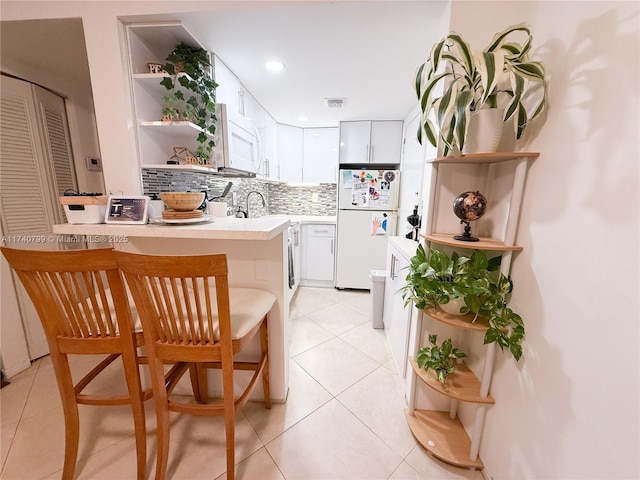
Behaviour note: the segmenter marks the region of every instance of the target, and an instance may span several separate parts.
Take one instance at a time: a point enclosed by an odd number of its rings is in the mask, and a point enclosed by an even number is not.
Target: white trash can
[[[372,281],[371,295],[372,303],[372,327],[375,329],[380,329],[384,328],[383,317],[384,296],[385,284],[385,280],[388,275],[388,270],[380,269],[375,269],[371,268],[369,277]]]

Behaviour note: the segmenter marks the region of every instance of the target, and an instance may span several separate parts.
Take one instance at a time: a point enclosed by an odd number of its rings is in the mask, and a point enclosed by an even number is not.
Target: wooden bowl
[[[205,193],[201,192],[160,192],[160,197],[167,207],[168,208],[177,211],[191,211],[197,209],[203,202],[205,198]]]

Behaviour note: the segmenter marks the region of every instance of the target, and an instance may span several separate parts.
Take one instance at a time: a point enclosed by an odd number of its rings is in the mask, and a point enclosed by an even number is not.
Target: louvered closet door
[[[8,240],[7,245],[19,248],[44,249],[58,249],[59,243],[49,240],[56,237],[52,233],[52,224],[64,222],[57,197],[59,192],[67,188],[76,188],[66,126],[66,117],[63,100],[47,91],[23,81],[3,76],[0,80],[0,215],[3,235]],[[38,316],[26,293],[16,278],[14,283],[31,360],[49,353],[46,341]],[[58,173],[61,181],[56,181]],[[38,240],[43,238],[48,240],[44,242]]]

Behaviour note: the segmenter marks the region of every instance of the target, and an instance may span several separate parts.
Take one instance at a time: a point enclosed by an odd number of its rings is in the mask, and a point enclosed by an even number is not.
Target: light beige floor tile
[[[331,304],[336,303],[335,300],[329,299],[327,296],[321,295],[313,290],[306,287],[299,287],[293,302],[290,307],[290,316],[292,319],[298,316],[307,314],[326,307]]]
[[[369,319],[371,318],[372,308],[372,301],[371,294],[367,291],[361,291],[353,290],[345,292],[346,294],[345,298],[340,301],[340,303],[364,315]]]
[[[16,432],[2,472],[2,480],[41,478],[61,469],[63,464],[64,446],[64,429],[61,411],[55,408],[43,411],[39,414],[26,419],[22,419]]]
[[[402,459],[336,400],[332,400],[309,416],[266,445],[267,449],[286,479],[330,479],[334,480],[349,479],[387,479],[401,463]]]
[[[349,308],[342,304],[335,304],[306,314],[306,316],[324,328],[336,335],[340,335],[353,328],[368,321],[367,317],[354,310]]]
[[[85,479],[92,480],[135,479],[137,471],[137,460],[134,436],[131,436],[79,460],[76,466],[76,479],[81,480]],[[153,478],[150,474],[151,471],[155,471],[155,443],[153,443],[152,456],[148,450],[147,455],[147,478]],[[57,473],[59,479],[62,472]]]
[[[404,413],[406,406],[402,384],[398,376],[393,374],[383,367],[380,367],[371,373],[339,395],[337,399],[344,405],[399,455],[405,458],[417,444],[408,427]]]
[[[391,358],[382,365],[391,372],[397,374],[397,370],[393,358]]]
[[[264,447],[259,450],[248,457],[236,466],[236,478],[240,480],[284,480],[284,477],[265,448]],[[218,480],[226,480],[226,473],[215,479]]]
[[[346,301],[350,298],[350,290],[339,290],[333,287],[329,288],[315,287],[304,287],[305,289],[309,289],[313,292],[323,297],[330,299],[334,303],[340,303]]]
[[[372,371],[380,365],[378,363],[337,337],[292,358],[302,367],[302,368],[332,394],[337,395]]]
[[[460,480],[483,480],[483,474],[478,470],[472,470],[453,466],[439,460],[425,451],[418,445],[411,452],[404,460],[425,479]]]
[[[24,478],[25,467],[29,473],[28,478],[39,478],[62,468],[64,453],[64,420],[61,406],[55,405],[51,408],[42,410],[38,413],[22,419],[11,446],[3,474],[7,478]],[[128,437],[133,438],[133,423],[130,406],[118,406],[100,407],[81,405],[79,409],[80,419],[80,434],[78,460],[90,456]],[[147,427],[155,428],[155,421]],[[148,419],[152,416],[152,412],[147,412]]]
[[[34,362],[29,368],[11,378],[9,384],[0,390],[0,426],[4,427],[5,424],[13,424],[19,420],[23,414],[25,406],[28,400],[30,392],[31,392],[36,374],[39,368],[39,362]]]
[[[195,479],[211,479],[222,475],[226,470],[226,458],[224,416],[210,417],[203,417],[187,415],[172,414],[171,424],[169,457],[167,478],[188,480]],[[243,413],[239,412],[236,417],[235,438],[235,459],[236,465],[263,446],[260,440]],[[156,444],[155,437],[152,442],[151,449],[155,452]]]
[[[262,402],[248,402],[243,411],[263,443],[267,443],[327,402],[332,398],[331,394],[318,383],[299,366],[291,360],[290,367],[290,386],[289,393],[286,403],[280,404],[273,404],[270,410],[265,409]]]
[[[389,480],[423,480],[423,477],[415,470],[409,465],[404,461],[393,474],[389,478]],[[434,478],[429,480],[435,480]]]
[[[340,338],[344,340],[353,346],[378,362],[378,363],[383,364],[391,358],[391,353],[383,330],[371,328],[371,322],[366,322],[340,335]]]
[[[300,316],[290,322],[290,338],[289,355],[294,356],[320,344],[334,337],[335,335],[311,320],[304,316]]]
[[[4,464],[7,457],[15,434],[18,426],[18,422],[13,423],[9,423],[3,424],[0,428],[0,453],[2,465]]]

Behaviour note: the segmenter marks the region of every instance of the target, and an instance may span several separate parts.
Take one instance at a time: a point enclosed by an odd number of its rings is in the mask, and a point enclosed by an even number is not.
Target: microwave
[[[213,150],[211,159],[220,174],[251,176],[255,176],[260,163],[259,155],[260,149],[259,133],[256,127],[251,121],[228,109],[226,104],[216,104],[216,132],[214,136],[216,145]]]

